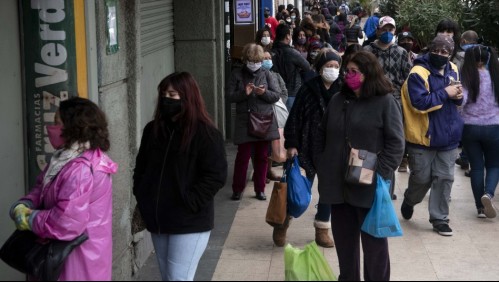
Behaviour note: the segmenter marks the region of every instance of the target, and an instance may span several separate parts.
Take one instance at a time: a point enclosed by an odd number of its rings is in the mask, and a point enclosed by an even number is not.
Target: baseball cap
[[[394,26],[395,28],[396,26],[395,21],[392,17],[388,16],[386,16],[382,17],[379,21],[379,28],[383,28],[385,25],[390,24]]]
[[[403,32],[398,34],[398,40],[400,41],[406,38],[409,38],[413,40],[414,41],[415,39],[411,32]]]

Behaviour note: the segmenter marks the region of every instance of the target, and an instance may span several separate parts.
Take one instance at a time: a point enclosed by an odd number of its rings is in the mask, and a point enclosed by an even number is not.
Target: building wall
[[[131,214],[130,210],[132,182],[132,172],[134,161],[134,152],[136,128],[136,108],[134,103],[136,92],[136,39],[133,32],[136,28],[136,17],[135,0],[118,1],[118,37],[120,49],[116,54],[110,55],[106,54],[107,37],[106,32],[106,10],[104,1],[96,1],[95,9],[97,48],[98,84],[98,101],[99,105],[107,115],[111,140],[111,149],[109,154],[112,159],[119,164],[119,170],[113,179],[113,280],[129,280],[132,274],[132,262],[133,258],[131,244],[132,240],[131,231]]]
[[[0,69],[0,84],[2,88],[0,99],[0,123],[2,130],[0,152],[0,189],[1,193],[0,202],[0,245],[14,232],[14,225],[8,214],[9,207],[16,201],[25,194],[24,153],[24,140],[22,83],[21,50],[19,32],[18,4],[16,0],[2,1],[0,12],[0,36],[2,40],[0,47],[0,61],[3,65]],[[0,261],[0,280],[20,281],[25,279],[24,275]]]
[[[208,110],[221,131],[225,133],[225,121],[224,88],[225,84],[224,55],[224,27],[223,23],[224,9],[224,1],[179,0],[174,0],[175,28],[175,67],[177,71],[188,71],[192,73],[198,82]]]

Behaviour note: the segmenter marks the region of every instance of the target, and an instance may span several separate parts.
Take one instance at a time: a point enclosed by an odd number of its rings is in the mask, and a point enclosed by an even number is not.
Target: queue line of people
[[[407,149],[410,175],[401,208],[402,216],[409,221],[415,209],[430,189],[429,219],[434,231],[443,236],[451,236],[449,205],[454,177],[454,166],[460,140],[471,165],[471,183],[478,218],[494,218],[497,214],[492,202],[499,179],[499,165],[497,158],[499,143],[499,64],[496,51],[473,40],[477,33],[467,32],[460,39],[457,25],[448,19],[440,22],[431,44],[415,59],[406,49],[393,44],[395,22],[390,17],[382,17],[377,28],[377,40],[363,48],[358,44],[349,45],[343,56],[324,43],[310,64],[300,51],[291,46],[293,36],[289,24],[276,26],[274,42],[264,39],[273,35],[264,31],[256,43],[248,44],[243,51],[244,67],[233,72],[227,96],[236,104],[236,133],[234,141],[238,147],[234,171],[232,200],[240,200],[245,187],[248,163],[253,152],[255,173],[255,198],[266,201],[265,182],[271,163],[268,158],[270,141],[281,138],[278,130],[284,123],[273,118],[264,137],[249,136],[248,131],[248,112],[275,115],[276,103],[286,104],[290,114],[283,129],[289,157],[298,156],[309,180],[313,181],[317,173],[320,198],[314,224],[317,242],[324,247],[336,247],[340,265],[340,280],[360,280],[360,240],[364,247],[364,280],[390,280],[390,262],[387,238],[375,238],[359,230],[373,202],[375,184],[362,187],[344,183],[348,150],[353,147],[378,153],[377,174],[391,180]],[[153,120],[145,128],[135,166],[133,192],[147,228],[151,233],[163,280],[193,280],[200,259],[206,248],[214,222],[214,196],[226,183],[227,163],[223,138],[208,115],[197,83],[190,73],[170,74],[158,84],[158,100]],[[39,177],[33,190],[11,206],[10,214],[18,230],[29,230],[43,238],[70,240],[85,232],[90,238],[69,255],[59,280],[110,280],[112,260],[112,175],[117,172],[117,165],[104,153],[111,148],[105,114],[91,101],[78,97],[61,103],[52,126],[47,127],[51,144],[56,150],[49,164]],[[391,67],[379,53],[390,48],[396,48],[403,71],[409,70],[405,79],[390,76]],[[273,240],[278,247],[285,244],[289,218],[284,225],[274,229]],[[402,34],[398,40],[411,39],[411,34]],[[262,47],[271,44],[272,48],[266,50]],[[334,242],[328,234],[331,228]],[[376,52],[373,46],[382,47]]]

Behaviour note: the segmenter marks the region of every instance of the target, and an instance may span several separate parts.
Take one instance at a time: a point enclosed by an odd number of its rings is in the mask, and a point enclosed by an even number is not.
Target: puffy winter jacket
[[[451,78],[458,80],[458,74],[457,67],[452,63],[448,63],[445,68],[443,75],[429,64],[429,54],[425,55],[415,60],[415,65],[412,69],[408,78],[402,88],[402,102],[404,114],[404,125],[406,140],[408,143],[424,148],[430,148],[436,150],[449,150],[457,148],[460,140],[463,128],[463,121],[458,112],[458,107],[462,104],[463,100],[454,100],[449,98],[445,88],[449,85]]]

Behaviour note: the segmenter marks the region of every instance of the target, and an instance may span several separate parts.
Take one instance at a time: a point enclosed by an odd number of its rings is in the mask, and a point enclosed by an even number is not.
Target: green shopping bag
[[[313,241],[305,246],[304,250],[292,247],[289,243],[285,248],[284,258],[285,260],[285,281],[337,281],[337,279],[333,273],[331,268],[320,251],[315,241]]]

